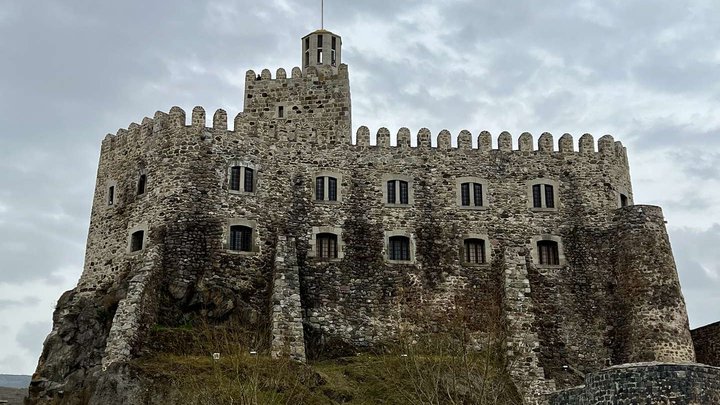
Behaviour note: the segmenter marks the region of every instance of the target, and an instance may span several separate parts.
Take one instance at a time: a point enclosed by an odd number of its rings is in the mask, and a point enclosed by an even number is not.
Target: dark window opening
[[[232,190],[239,191],[240,189],[241,171],[241,167],[239,166],[234,166],[231,168],[230,185],[230,189]]]
[[[466,263],[478,264],[482,264],[486,263],[485,248],[485,241],[481,239],[466,239],[464,242],[464,254]]]
[[[474,205],[477,206],[483,206],[482,184],[474,183],[473,184],[473,189]]]
[[[470,183],[462,183],[461,186],[461,205],[464,206],[469,206],[470,204],[470,194],[469,189]]]
[[[337,38],[333,36],[331,40],[331,46],[332,50],[336,50],[336,42]]]
[[[387,184],[387,203],[392,204],[396,203],[395,186],[395,181],[388,181]]]
[[[323,56],[323,51],[320,49],[318,49],[317,52],[317,64],[322,64]]]
[[[316,243],[317,257],[323,259],[333,259],[338,257],[337,240],[338,239],[337,235],[330,233],[321,233],[316,236]]]
[[[248,167],[244,168],[244,191],[247,192],[253,192],[254,190],[254,170]]]
[[[252,229],[245,226],[230,226],[230,250],[237,251],[243,251],[248,252],[252,251]]]
[[[558,243],[554,241],[543,240],[538,242],[537,243],[539,262],[544,265],[560,265],[559,256]]]
[[[399,181],[400,189],[400,203],[403,204],[408,204],[409,202],[409,195],[408,182],[404,181]]]
[[[309,49],[310,45],[310,39],[311,38],[307,37],[305,39],[305,48],[306,50]]]
[[[305,53],[305,60],[304,64],[305,66],[309,66],[310,62],[309,61],[310,56],[310,52],[308,49]]]
[[[114,186],[110,186],[108,190],[108,205],[112,205],[114,204],[115,192],[115,188]]]
[[[137,191],[137,195],[141,195],[145,193],[147,177],[145,174],[140,175],[138,182]]]
[[[131,244],[130,248],[131,252],[134,252],[142,250],[143,248],[144,231],[140,230],[133,233],[132,232],[131,239]]]
[[[542,207],[541,194],[541,184],[537,184],[532,186],[533,203],[533,207],[536,208],[540,208]]]
[[[317,45],[318,47],[322,47],[323,45],[323,35],[318,35],[317,40]]]
[[[393,260],[410,261],[410,241],[408,237],[402,236],[394,236],[389,238],[389,259]]]
[[[620,199],[621,207],[625,207],[628,206],[628,197],[624,194],[620,194]]]
[[[546,207],[549,208],[553,208],[555,207],[554,198],[554,187],[551,185],[545,185],[545,199]]]
[[[337,201],[337,179],[333,177],[328,177],[328,200],[331,201]]]
[[[335,66],[336,64],[336,52],[335,50],[331,50],[331,62],[332,66]]]
[[[324,189],[325,177],[320,176],[316,178],[316,180],[315,199],[318,200],[324,200]]]
[[[284,106],[278,106],[278,118],[283,118],[284,116]]]

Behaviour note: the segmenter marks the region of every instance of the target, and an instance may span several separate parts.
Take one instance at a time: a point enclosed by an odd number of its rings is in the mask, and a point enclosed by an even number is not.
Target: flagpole
[[[324,0],[321,0],[321,29],[324,29]]]

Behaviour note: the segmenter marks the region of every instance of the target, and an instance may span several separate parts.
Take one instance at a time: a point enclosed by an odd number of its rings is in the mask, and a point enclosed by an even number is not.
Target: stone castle
[[[693,363],[696,355],[661,208],[634,204],[626,150],[609,135],[599,137],[562,135],[557,142],[546,132],[535,141],[525,132],[515,142],[509,133],[500,133],[494,149],[491,133],[462,131],[454,141],[447,130],[435,136],[421,128],[414,143],[409,129],[401,129],[393,141],[387,128],[378,129],[374,144],[367,127],[359,127],[353,143],[348,65],[342,63],[342,39],[322,29],[302,38],[302,69],[247,72],[243,108],[230,130],[226,111],[217,110],[209,125],[203,108],[194,107],[188,124],[185,112],[177,107],[107,136],[102,143],[83,273],[77,287],[60,298],[31,389],[31,402],[44,402],[79,389],[101,392],[129,361],[141,355],[153,325],[181,325],[200,317],[216,324],[235,320],[253,329],[268,330],[266,347],[275,356],[289,356],[300,361],[334,353],[355,353],[394,339],[401,333],[431,330],[460,309],[476,346],[490,338],[500,339],[508,358],[508,371],[527,404],[544,403],[547,393],[580,385],[594,372],[630,362]],[[589,403],[595,394],[576,389],[555,394],[557,403]],[[720,375],[715,368],[702,368],[697,385]],[[612,379],[599,376],[603,396]],[[102,403],[98,393],[89,402]]]

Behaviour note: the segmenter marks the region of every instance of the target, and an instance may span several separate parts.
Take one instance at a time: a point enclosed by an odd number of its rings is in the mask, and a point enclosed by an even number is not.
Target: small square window
[[[252,252],[252,228],[244,226],[237,225],[237,226],[230,226],[230,232],[229,249],[235,251]]]
[[[330,233],[321,233],[316,236],[316,246],[317,252],[316,256],[321,259],[334,259],[338,258],[338,239],[337,235]]]
[[[403,236],[393,236],[389,238],[389,250],[388,254],[390,260],[406,261],[410,261],[410,238]]]
[[[544,265],[560,265],[559,257],[558,243],[554,241],[547,240],[537,241],[538,256],[539,260],[539,264]]]
[[[466,239],[464,242],[464,258],[466,263],[475,264],[482,264],[486,263],[485,246],[485,241],[481,239]]]

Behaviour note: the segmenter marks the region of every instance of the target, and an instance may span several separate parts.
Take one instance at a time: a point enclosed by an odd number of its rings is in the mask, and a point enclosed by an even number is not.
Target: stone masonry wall
[[[715,322],[715,323],[691,330],[691,334],[696,354],[697,362],[713,366],[720,367],[720,322]]]
[[[641,363],[613,367],[589,374],[584,379],[585,385],[554,393],[549,396],[551,405],[627,404],[663,404],[684,405],[715,404],[720,403],[720,368],[712,367],[696,364],[675,364]]]
[[[229,131],[225,111],[217,110],[209,127],[204,109],[196,106],[187,124],[185,112],[175,107],[103,140],[83,275],[74,293],[98,303],[109,296],[112,342],[89,362],[95,365],[132,356],[143,343],[142,331],[153,323],[177,327],[200,317],[214,323],[235,321],[259,332],[259,347],[271,347],[273,337],[283,336],[283,343],[304,340],[308,358],[354,353],[383,342],[425,331],[440,331],[459,321],[468,329],[476,347],[501,339],[507,343],[510,367],[527,402],[552,389],[576,385],[583,374],[633,355],[615,353],[616,342],[651,342],[653,335],[639,338],[614,324],[613,309],[630,310],[633,282],[650,276],[650,267],[632,268],[637,262],[623,261],[635,278],[622,280],[616,272],[613,236],[622,229],[628,241],[649,241],[664,232],[655,221],[642,222],[640,228],[619,228],[617,216],[621,192],[633,203],[626,150],[608,134],[596,143],[588,133],[580,138],[577,152],[570,134],[563,135],[556,145],[551,134],[541,134],[536,145],[531,134],[521,134],[515,148],[510,133],[500,133],[494,150],[490,133],[480,132],[474,145],[470,131],[460,132],[453,147],[449,131],[440,132],[433,147],[429,130],[419,130],[416,146],[411,146],[409,130],[402,128],[392,144],[389,130],[380,128],[372,145],[367,127],[359,127],[354,145],[350,137],[350,93],[347,66],[342,65],[334,76],[325,69],[294,70],[289,79],[281,69],[273,80],[269,71],[247,73],[245,108]],[[670,299],[663,315],[678,321],[658,335],[652,350],[690,356],[669,333],[686,327],[679,314],[685,309],[668,265],[652,284],[665,286]],[[294,294],[282,291],[284,281],[277,260],[288,247],[278,246],[280,236],[294,240],[303,337],[282,335],[298,329]],[[458,205],[459,179],[471,177],[485,186],[485,206],[469,210]],[[50,381],[64,381],[69,370],[79,369],[73,359],[48,356],[37,372]],[[556,208],[533,209],[529,203],[531,184],[535,180],[555,185]],[[337,260],[318,260],[314,246],[316,233],[335,231],[341,246]],[[229,166],[249,166],[256,172],[253,192],[238,192],[229,189]],[[408,205],[386,204],[383,197],[387,179],[408,180],[411,201]],[[471,265],[462,260],[463,239],[476,237],[486,241],[487,264]],[[246,225],[253,229],[252,252],[228,250],[230,225]],[[338,201],[314,200],[315,176],[331,173],[338,181]],[[545,238],[560,242],[561,265],[538,265],[536,242]],[[411,239],[411,261],[388,261],[387,242],[391,235],[404,235]],[[285,318],[294,321],[279,329],[274,297],[292,298],[293,308]],[[646,326],[657,321],[649,301],[638,318],[622,318]],[[130,233],[145,230],[145,248],[138,252],[129,252]],[[147,191],[138,196],[136,184],[141,173],[147,176]],[[665,266],[672,257],[664,241],[658,248]],[[108,186],[116,187],[115,204],[107,204]],[[60,315],[75,312],[59,307],[56,325],[69,321]],[[140,307],[150,313],[134,317],[130,309]],[[145,271],[149,271],[150,288],[143,283]],[[278,104],[284,105],[284,117],[278,117]]]

